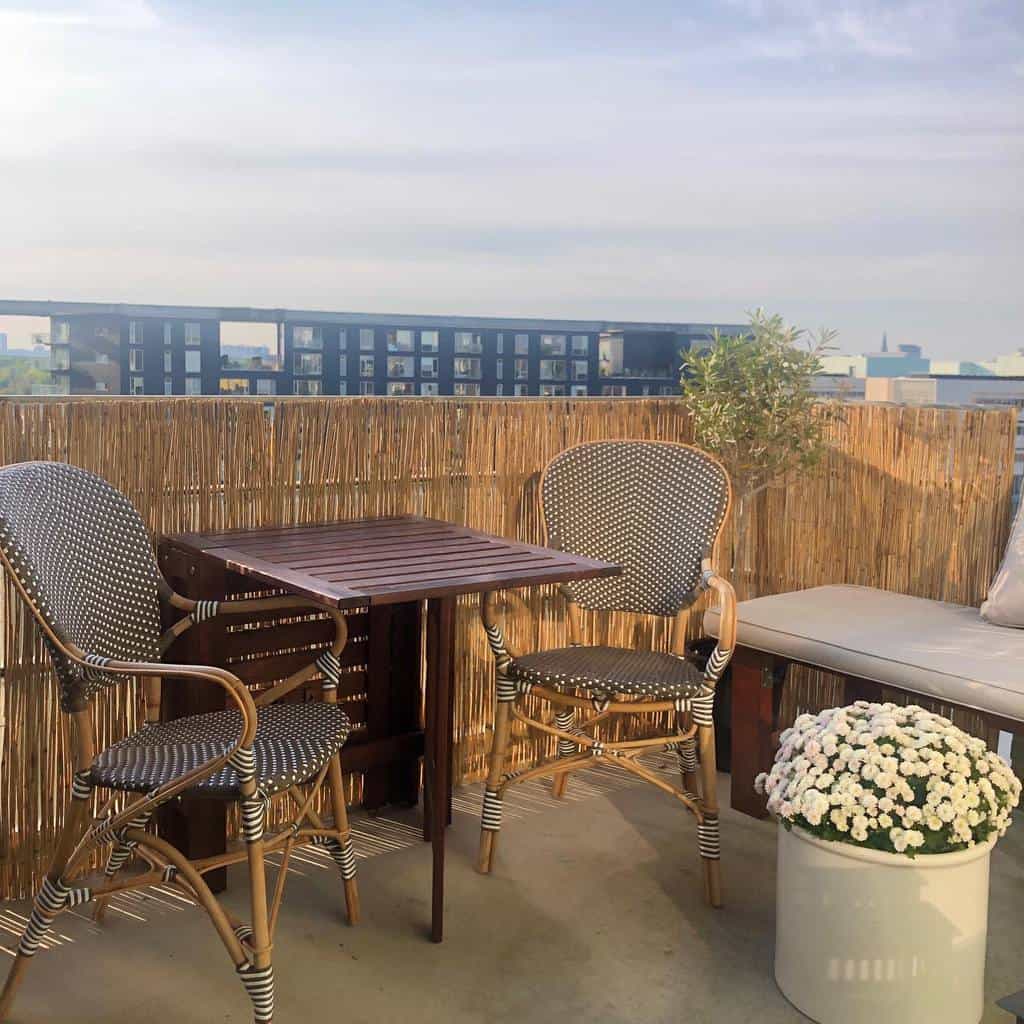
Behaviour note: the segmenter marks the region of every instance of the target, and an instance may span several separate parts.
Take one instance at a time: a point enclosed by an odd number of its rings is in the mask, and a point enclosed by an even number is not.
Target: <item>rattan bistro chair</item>
[[[216,667],[166,664],[160,660],[172,641],[193,625],[220,614],[304,613],[298,600],[286,597],[201,603],[176,595],[161,575],[143,521],[128,500],[102,479],[66,464],[35,462],[0,468],[0,560],[37,621],[60,683],[62,708],[73,720],[75,773],[65,825],[0,996],[0,1021],[8,1013],[17,987],[58,912],[95,900],[97,920],[110,895],[160,883],[178,885],[209,914],[251,1000],[256,1023],[272,1022],[274,994],[271,945],[292,849],[309,842],[327,848],[341,870],[349,923],[358,919],[355,859],[346,816],[339,751],[350,730],[349,720],[337,701],[339,658],[347,637],[344,617],[331,611],[337,629],[331,646],[316,661],[254,698],[237,676]],[[239,803],[244,849],[194,862],[146,828],[155,809],[181,794]],[[134,676],[143,678],[147,722],[138,732],[100,752],[95,751],[91,698],[99,691]],[[202,680],[225,690],[230,709],[161,723],[158,718],[163,679]],[[203,877],[208,870],[247,860],[251,894],[251,924],[236,921],[215,899]],[[283,832],[264,834],[265,806],[271,795],[290,793],[297,811]],[[322,677],[322,701],[277,703],[319,672]],[[326,778],[335,821],[329,826],[317,814],[312,803]],[[273,849],[283,858],[268,907],[264,855]],[[98,848],[111,847],[104,872],[95,884],[82,875]],[[161,634],[162,604],[185,613],[173,626]],[[110,792],[94,819],[88,815],[93,789]],[[117,875],[133,853],[145,862],[140,873]]]
[[[547,545],[622,565],[622,575],[578,582],[562,588],[567,599],[571,646],[521,655],[511,652],[499,623],[494,593],[483,595],[482,619],[496,663],[497,705],[493,746],[483,804],[479,869],[489,873],[501,824],[503,794],[511,784],[552,775],[554,795],[563,795],[568,774],[601,758],[671,794],[695,816],[707,901],[721,906],[720,850],[712,710],[716,683],[729,661],[735,642],[735,597],[731,585],[713,570],[710,557],[729,508],[732,489],[723,466],[701,450],[682,444],[640,441],[607,441],[580,445],[562,452],[545,468],[539,488]],[[582,645],[582,608],[674,616],[671,653]],[[707,588],[715,590],[723,610],[720,638],[703,671],[684,658],[686,608]],[[528,729],[557,738],[557,756],[531,768],[511,773],[505,771],[512,721],[523,722]],[[674,787],[637,757],[656,750],[677,751],[683,788]],[[595,727],[640,717],[651,720],[642,737],[619,740],[602,739]],[[529,696],[554,709],[554,724],[530,716],[524,708]],[[654,726],[667,712],[675,728],[668,736]]]

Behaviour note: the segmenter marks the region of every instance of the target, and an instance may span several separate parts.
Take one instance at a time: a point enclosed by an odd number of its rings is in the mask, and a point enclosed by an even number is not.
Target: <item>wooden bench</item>
[[[989,729],[1024,735],[1024,630],[992,625],[982,618],[976,608],[907,596],[866,587],[832,585],[739,602],[737,648],[731,663],[732,808],[757,817],[765,815],[764,799],[754,791],[755,775],[770,768],[777,739],[779,701],[788,666],[795,663],[820,669],[845,677],[847,703],[859,699],[880,700],[884,687],[982,714]],[[708,635],[717,636],[718,611],[707,611],[703,624]]]

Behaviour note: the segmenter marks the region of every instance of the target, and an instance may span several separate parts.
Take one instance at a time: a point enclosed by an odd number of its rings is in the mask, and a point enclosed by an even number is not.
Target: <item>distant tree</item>
[[[52,383],[47,361],[38,358],[26,357],[8,357],[0,359],[0,394],[15,395],[28,395],[33,393],[33,385],[40,385]]]
[[[749,314],[749,331],[736,336],[714,332],[711,344],[699,352],[686,354],[681,380],[682,400],[692,416],[695,443],[720,458],[731,477],[736,499],[736,549],[741,552],[748,525],[751,498],[788,472],[809,470],[819,462],[825,451],[824,429],[827,418],[816,407],[818,400],[811,387],[813,375],[821,371],[821,357],[836,337],[836,332],[824,328],[813,334],[786,324],[780,315],[769,315],[760,309]]]

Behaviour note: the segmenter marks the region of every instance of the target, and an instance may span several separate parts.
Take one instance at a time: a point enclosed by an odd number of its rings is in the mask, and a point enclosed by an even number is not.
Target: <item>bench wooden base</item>
[[[731,662],[731,721],[732,743],[731,772],[731,808],[754,817],[765,817],[765,798],[754,790],[754,779],[761,772],[767,772],[772,765],[778,738],[778,720],[782,689],[790,665],[804,665],[809,668],[830,671],[829,667],[790,660],[770,653],[738,645]],[[846,703],[860,699],[880,702],[884,691],[895,691],[933,703],[936,699],[891,685],[836,673],[844,679]],[[962,709],[981,715],[989,731],[988,742],[993,745],[1000,730],[1024,737],[1024,722],[982,712],[946,701],[940,701],[944,708]]]

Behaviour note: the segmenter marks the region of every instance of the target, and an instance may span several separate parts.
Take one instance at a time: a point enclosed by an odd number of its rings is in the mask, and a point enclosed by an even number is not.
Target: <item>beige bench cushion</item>
[[[856,586],[834,585],[754,599],[738,604],[738,644],[818,666],[835,672],[879,682],[1024,722],[1024,631],[988,624],[977,609]],[[718,611],[708,611],[704,619],[705,632],[717,637]]]

